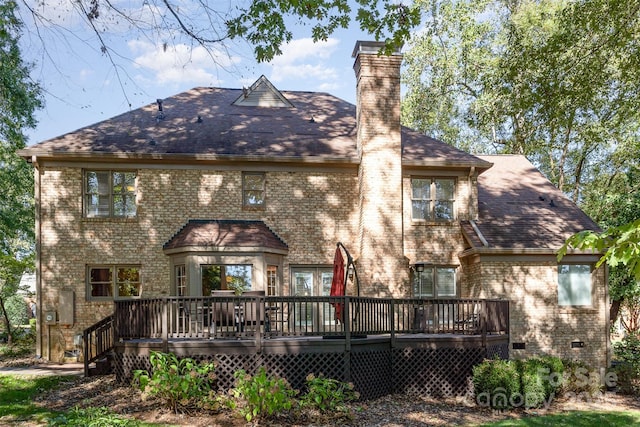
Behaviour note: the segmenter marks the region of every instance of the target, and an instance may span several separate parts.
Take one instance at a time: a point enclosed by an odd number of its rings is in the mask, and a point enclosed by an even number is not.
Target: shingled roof
[[[216,248],[223,248],[229,250],[271,251],[284,254],[288,253],[288,247],[263,221],[251,220],[214,220],[194,219],[188,221],[169,241],[164,244],[163,250],[169,252],[183,248],[200,248],[204,250],[216,250]]]
[[[356,141],[356,106],[326,93],[294,91],[277,92],[294,106],[292,108],[248,106],[237,102],[248,90],[205,87],[198,87],[143,107],[78,130],[28,147],[19,153],[29,160],[31,156],[87,160],[115,158],[122,160],[131,159],[138,161],[199,161],[232,160],[329,162],[353,164],[359,163]],[[402,130],[403,162],[416,165],[452,166],[486,168],[489,164],[476,157],[442,142],[405,128]]]
[[[555,251],[574,233],[585,230],[599,230],[598,225],[584,213],[523,156],[517,155],[478,156],[495,165],[480,175],[478,181],[479,219],[473,223],[466,221],[462,223],[463,231],[467,240],[473,248],[498,249],[534,249]]]

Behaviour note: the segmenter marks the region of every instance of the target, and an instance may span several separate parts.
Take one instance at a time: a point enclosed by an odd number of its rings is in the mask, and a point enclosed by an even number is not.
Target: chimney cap
[[[356,42],[352,55],[353,58],[357,57],[359,53],[372,54],[378,54],[386,46],[385,42],[379,41],[362,41],[360,40]],[[393,53],[393,55],[401,55],[400,48],[396,48]]]

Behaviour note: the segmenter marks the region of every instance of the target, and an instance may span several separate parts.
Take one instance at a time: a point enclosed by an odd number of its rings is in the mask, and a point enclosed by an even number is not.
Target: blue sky
[[[156,101],[197,86],[210,86],[236,88],[249,85],[263,74],[280,90],[325,91],[353,103],[355,99],[355,79],[351,54],[356,41],[373,39],[353,25],[353,29],[337,31],[328,41],[314,44],[309,37],[310,27],[293,26],[294,40],[283,48],[283,54],[267,64],[260,64],[253,58],[251,48],[242,42],[234,42],[228,45],[230,56],[224,53],[212,58],[200,47],[190,47],[186,43],[171,42],[165,50],[160,43],[112,24],[107,43],[118,53],[110,58],[100,52],[100,46],[94,34],[77,17],[70,0],[47,0],[50,6],[40,11],[59,27],[40,25],[38,34],[29,14],[23,14],[22,19],[28,27],[21,40],[23,55],[27,61],[34,64],[32,75],[41,85],[45,92],[45,108],[37,113],[38,127],[27,132],[30,144],[52,138]]]

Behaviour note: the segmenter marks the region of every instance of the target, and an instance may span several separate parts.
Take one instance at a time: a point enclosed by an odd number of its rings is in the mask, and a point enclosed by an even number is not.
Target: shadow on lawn
[[[505,420],[493,423],[483,424],[477,427],[546,427],[550,426],[559,427],[599,427],[603,426],[612,427],[625,427],[635,425],[640,425],[640,411],[618,412],[584,411],[574,411],[565,413],[542,416],[525,417],[518,419]]]
[[[0,375],[0,424],[6,421],[24,421],[36,418],[48,417],[54,413],[45,408],[41,408],[33,404],[33,398],[39,394],[58,387],[62,383],[69,381],[68,377],[25,377],[10,375]]]

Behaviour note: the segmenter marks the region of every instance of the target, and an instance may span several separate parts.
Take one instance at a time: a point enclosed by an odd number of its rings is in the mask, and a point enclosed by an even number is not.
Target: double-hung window
[[[562,264],[558,266],[558,304],[561,306],[592,306],[592,290],[591,265],[567,264]]]
[[[261,172],[244,172],[242,176],[243,207],[248,208],[264,208],[266,197],[265,173]]]
[[[134,217],[136,214],[136,171],[94,170],[86,170],[84,180],[84,213],[86,217]]]
[[[414,296],[418,298],[428,298],[451,297],[457,296],[455,275],[456,271],[454,267],[432,267],[417,265],[415,269],[415,273],[413,277],[413,286]]]
[[[186,268],[185,264],[175,265],[175,273],[176,295],[179,296],[187,296],[187,287]]]
[[[120,298],[139,297],[141,292],[140,270],[138,266],[125,266],[109,265],[107,266],[92,266],[88,267],[88,299],[107,299]]]
[[[437,178],[417,177],[411,179],[412,220],[440,221],[450,221],[454,220],[455,185],[455,179],[451,178]]]

